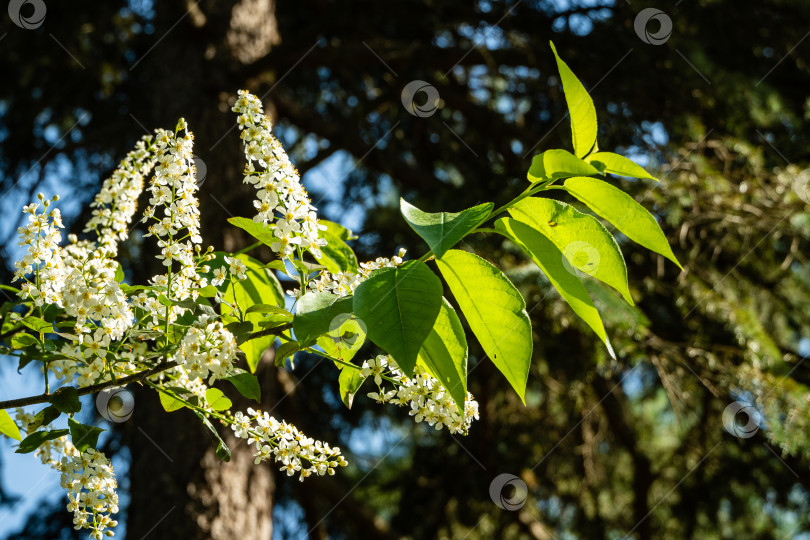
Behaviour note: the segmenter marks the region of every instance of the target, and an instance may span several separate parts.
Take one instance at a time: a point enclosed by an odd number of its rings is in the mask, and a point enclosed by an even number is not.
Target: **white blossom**
[[[207,319],[204,315],[196,325],[188,329],[180,344],[175,360],[187,370],[190,378],[208,379],[210,385],[217,379],[227,376],[232,369],[237,353],[237,343],[233,335],[219,321],[207,323]]]
[[[232,110],[239,114],[238,121],[248,163],[244,181],[256,187],[258,199],[253,202],[258,213],[252,218],[255,222],[268,224],[275,228],[274,233],[278,240],[271,245],[272,250],[287,257],[292,255],[298,249],[309,250],[316,259],[322,256],[320,248],[327,244],[318,232],[326,227],[318,224],[315,208],[311,203],[297,171],[290,161],[280,142],[273,136],[271,120],[264,114],[259,98],[242,89]],[[254,164],[254,160],[260,166],[258,171]]]
[[[361,368],[361,375],[366,378],[373,375],[379,391],[366,394],[379,403],[389,403],[410,408],[409,413],[417,423],[424,421],[438,430],[445,426],[450,433],[467,434],[472,421],[479,418],[478,404],[468,391],[465,401],[465,408],[463,416],[458,405],[442,385],[440,381],[427,372],[421,365],[417,364],[413,378],[407,377],[399,368],[394,360],[389,355],[380,355],[375,358],[365,361]],[[382,387],[384,378],[393,385],[394,389],[386,391]]]
[[[231,427],[237,437],[247,439],[256,445],[255,464],[272,459],[281,465],[280,470],[291,476],[297,472],[301,481],[312,474],[321,475],[333,475],[336,467],[348,465],[338,447],[331,448],[328,444],[308,438],[294,426],[286,422],[280,422],[267,413],[248,408],[247,415],[239,411],[234,415]]]
[[[401,248],[396,255],[390,259],[381,257],[369,262],[360,263],[358,272],[338,272],[333,274],[327,271],[322,271],[317,278],[309,283],[309,288],[314,291],[331,293],[341,297],[351,295],[358,286],[369,277],[374,270],[389,267],[401,266],[406,250]]]

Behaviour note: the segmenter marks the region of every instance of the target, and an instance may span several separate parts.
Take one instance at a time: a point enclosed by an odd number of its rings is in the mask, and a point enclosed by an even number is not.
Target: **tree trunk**
[[[134,127],[173,129],[178,117],[185,117],[195,137],[194,155],[204,160],[206,176],[199,189],[203,240],[217,249],[234,251],[245,245],[247,240],[225,222],[231,215],[251,215],[253,191],[241,182],[244,159],[228,100],[245,81],[233,80],[234,66],[265,54],[278,40],[273,0],[245,0],[237,3],[215,1],[162,4],[156,11],[154,49],[144,52],[131,71],[132,82],[138,89],[137,110],[131,111]],[[138,391],[134,415],[126,425],[126,441],[133,457],[129,473],[131,497],[126,524],[129,539],[153,538],[266,540],[271,538],[274,485],[273,472],[267,465],[254,465],[253,450],[244,440],[236,440],[227,427],[215,425],[232,450],[232,460],[226,464],[215,456],[216,444],[208,431],[188,409],[166,414],[153,390]],[[154,264],[154,248],[147,238],[131,268],[139,283],[164,270]],[[272,360],[262,362],[271,368],[258,371],[263,393],[263,408],[273,403]],[[243,410],[250,405],[232,393],[227,382],[221,387],[233,400],[237,408]]]

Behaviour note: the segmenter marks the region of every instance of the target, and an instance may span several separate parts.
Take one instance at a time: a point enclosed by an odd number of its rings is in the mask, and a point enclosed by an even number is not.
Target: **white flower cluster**
[[[68,343],[64,343],[59,351],[66,359],[53,361],[48,364],[48,368],[57,378],[75,382],[78,387],[84,387],[111,380],[116,377],[131,375],[136,373],[139,369],[137,363],[142,362],[148,347],[146,342],[134,343],[129,343],[115,351],[114,359],[104,356],[82,354],[84,351],[99,346],[98,342],[92,340],[92,336],[89,340],[85,340],[85,350],[81,346]]]
[[[174,133],[158,129],[153,146],[157,161],[154,174],[148,189],[151,194],[149,205],[144,213],[144,221],[152,220],[147,236],[156,236],[161,253],[158,257],[167,268],[167,274],[156,275],[149,280],[149,285],[165,292],[165,296],[171,300],[178,301],[197,298],[197,290],[208,285],[207,279],[202,275],[211,270],[202,263],[214,259],[211,247],[201,254],[199,203],[197,196],[196,170],[192,155],[193,136],[188,130],[184,120],[180,119]],[[187,309],[174,305],[168,307],[161,303],[157,295],[141,292],[132,298],[133,304],[146,312],[147,316],[141,323],[149,330],[159,330],[166,320],[172,325]],[[179,271],[172,273],[173,262],[179,263]]]
[[[62,286],[62,303],[67,314],[76,318],[75,329],[79,343],[86,343],[94,355],[103,356],[111,342],[120,340],[134,323],[134,316],[126,296],[115,279],[118,263],[103,250],[94,250],[92,244],[84,243],[74,243],[61,250],[66,269],[65,278]],[[85,335],[94,331],[93,335],[86,339]],[[75,237],[71,236],[70,240],[75,242]]]
[[[154,142],[157,161],[153,178],[148,189],[151,195],[144,220],[153,219],[157,222],[150,224],[148,236],[156,235],[162,255],[158,256],[166,267],[171,267],[173,261],[179,261],[184,275],[189,278],[193,277],[195,246],[201,244],[199,206],[197,196],[196,170],[192,155],[193,136],[188,130],[184,119],[180,119],[174,134],[164,130],[158,130]],[[163,208],[162,216],[155,215],[159,207]],[[183,136],[176,135],[181,131],[185,132]]]
[[[309,283],[309,288],[314,291],[331,293],[341,297],[344,296],[352,295],[355,289],[375,270],[382,268],[399,266],[403,261],[406,250],[401,248],[397,254],[390,259],[381,257],[369,262],[360,263],[358,272],[340,272],[333,274],[327,271],[322,271],[317,278]]]
[[[117,484],[112,465],[105,455],[91,447],[79,454],[63,457],[57,469],[61,471],[61,487],[68,490],[68,510],[74,513],[74,529],[91,529],[91,539],[100,540],[104,536],[115,536],[112,530],[118,523],[108,515],[118,513],[118,496],[116,492]]]
[[[187,370],[190,379],[208,379],[209,384],[213,384],[217,379],[227,376],[232,367],[237,355],[237,343],[235,337],[218,321],[209,323],[207,317],[202,316],[196,325],[189,328],[181,343],[175,359],[182,366]]]
[[[112,465],[104,454],[94,449],[90,449],[80,452],[66,436],[44,442],[35,452],[42,462],[61,472],[61,486],[67,490],[68,501],[67,510],[74,513],[74,526],[76,530],[87,529],[91,531],[91,538],[99,540],[104,536],[114,536],[113,530],[109,530],[118,524],[109,514],[118,513],[118,496],[115,490],[117,485]],[[15,417],[19,425],[29,434],[35,430],[29,428],[34,419],[33,415],[25,412],[22,408],[17,408]]]
[[[42,211],[37,213],[40,203],[34,203],[24,206],[23,212],[29,214],[28,223],[17,230],[20,237],[19,246],[27,246],[27,253],[19,260],[15,262],[15,272],[14,281],[25,280],[21,287],[20,298],[25,299],[33,299],[36,306],[50,304],[63,305],[61,292],[65,277],[65,267],[59,247],[62,237],[59,229],[64,228],[59,209],[55,208],[48,211],[50,204],[58,200],[58,195],[47,201],[40,192],[37,197],[42,204]],[[27,276],[35,272],[34,281],[30,281]]]
[[[91,204],[92,216],[85,226],[84,232],[96,231],[98,238],[98,248],[110,256],[117,255],[117,243],[128,238],[128,229],[137,208],[137,200],[144,188],[144,179],[154,167],[155,159],[151,144],[152,136],[144,136],[136,145],[135,149],[129,153],[116,170],[102,185],[101,189]]]
[[[255,463],[272,459],[281,464],[280,470],[292,477],[298,471],[300,481],[313,474],[321,476],[334,474],[336,467],[348,465],[337,446],[333,448],[326,443],[307,437],[294,426],[285,422],[279,422],[267,413],[248,408],[246,415],[239,411],[234,415],[232,427],[237,437],[247,439],[256,444]],[[305,462],[310,465],[305,467]]]
[[[322,256],[320,248],[326,245],[326,240],[320,238],[319,231],[325,230],[325,226],[319,226],[315,207],[311,205],[307,192],[302,185],[297,171],[290,161],[280,142],[273,136],[271,120],[263,113],[261,101],[255,95],[240,89],[238,98],[232,109],[238,115],[238,121],[248,163],[244,180],[258,190],[254,205],[258,212],[253,218],[255,222],[269,224],[274,227],[274,236],[279,239],[270,248],[288,258],[297,248],[310,251],[316,259]],[[254,160],[263,170],[256,171]]]
[[[379,390],[366,395],[380,403],[390,403],[401,406],[410,406],[409,415],[414,416],[416,423],[424,421],[438,430],[446,426],[451,434],[460,433],[466,435],[473,420],[479,418],[478,403],[468,391],[465,402],[465,410],[463,416],[457,404],[443,387],[440,381],[428,373],[418,363],[413,378],[407,377],[399,368],[395,361],[389,355],[380,355],[363,363],[361,373],[363,377],[373,376]],[[381,386],[383,379],[393,381],[394,389],[386,391]]]

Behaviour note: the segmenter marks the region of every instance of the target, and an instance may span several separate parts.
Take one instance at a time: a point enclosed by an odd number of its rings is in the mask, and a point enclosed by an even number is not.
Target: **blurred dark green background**
[[[224,221],[231,215],[252,215],[252,189],[240,183],[243,160],[230,105],[240,87],[260,94],[323,217],[349,225],[361,235],[354,246],[362,259],[391,255],[402,245],[415,257],[426,249],[398,215],[399,196],[428,211],[456,211],[484,201],[505,202],[522,190],[532,155],[552,147],[571,148],[569,124],[549,39],[590,91],[598,111],[600,149],[626,153],[656,173],[661,183],[615,179],[659,218],[685,271],[619,237],[637,306],[632,309],[596,281],[587,284],[603,314],[619,360],[612,361],[535,266],[499,238],[474,238],[464,246],[505,268],[527,298],[534,329],[534,356],[525,408],[479,349],[471,350],[470,389],[480,404],[482,418],[463,439],[413,423],[404,410],[376,405],[361,395],[350,412],[339,403],[334,367],[300,356],[293,371],[262,367],[266,407],[307,433],[343,447],[352,466],[331,477],[299,482],[255,467],[245,447],[227,466],[215,461],[211,440],[187,410],[163,415],[155,395],[136,393],[136,415],[107,438],[125,494],[119,535],[131,538],[269,538],[292,538],[781,539],[810,537],[810,392],[810,309],[810,212],[810,129],[810,3],[798,0],[749,3],[721,0],[665,2],[492,0],[284,1],[29,1],[0,14],[0,193],[3,283],[10,281],[20,207],[38,192],[61,193],[68,226],[80,231],[87,201],[140,135],[185,117],[196,136],[195,152],[207,172],[200,191],[205,241],[220,249],[237,250],[248,240]],[[44,495],[36,488],[44,471],[21,463],[4,442],[0,530],[8,538],[72,538],[74,534],[58,485]],[[437,89],[442,107],[422,117],[410,114],[402,102],[402,89],[416,79]],[[124,252],[127,274],[137,281],[153,275],[152,246],[135,234]],[[517,510],[500,509],[495,501],[516,496],[509,485],[493,500],[489,484],[504,472],[527,485],[528,495]],[[744,434],[722,418],[729,405],[761,420]],[[14,388],[15,364],[2,365],[3,393]]]

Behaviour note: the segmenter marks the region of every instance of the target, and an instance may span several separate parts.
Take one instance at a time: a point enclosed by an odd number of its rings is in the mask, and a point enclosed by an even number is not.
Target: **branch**
[[[172,368],[178,365],[175,361],[158,364],[152,368],[132,375],[85,387],[75,388],[78,395],[85,395],[94,393],[105,389],[111,387],[124,385],[133,382],[141,382],[148,377],[152,375]],[[44,393],[44,394],[4,401],[0,401],[0,409],[5,409],[43,403],[48,403],[53,395],[53,393]]]
[[[247,337],[242,343],[255,339],[271,335],[277,336],[284,332],[284,331],[292,329],[292,323],[287,323],[282,325],[267,329],[252,333],[249,335]]]

